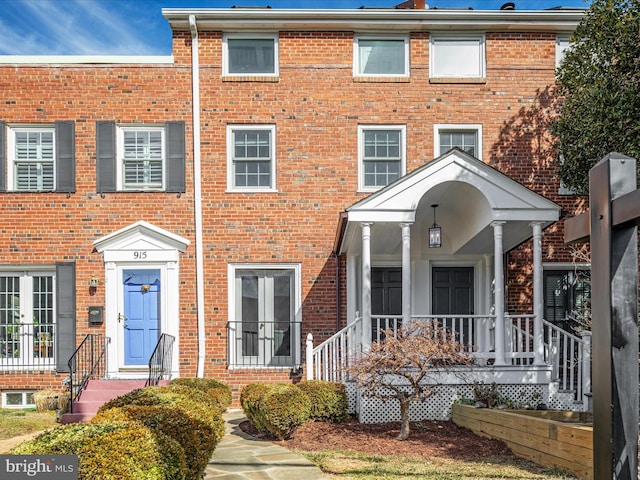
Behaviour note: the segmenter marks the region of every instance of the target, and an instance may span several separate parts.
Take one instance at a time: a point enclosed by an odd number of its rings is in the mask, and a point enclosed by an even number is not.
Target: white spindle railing
[[[552,366],[552,379],[558,382],[562,391],[574,391],[576,400],[583,401],[583,393],[590,392],[590,343],[546,321],[543,321],[545,362]],[[361,316],[315,348],[311,334],[307,337],[307,378],[334,381],[346,381],[346,369],[355,355],[365,349],[363,342],[363,323]],[[413,321],[437,322],[438,326],[454,333],[461,346],[461,351],[473,354],[479,364],[495,358],[495,316],[487,315],[427,315],[411,317]],[[533,315],[506,315],[505,320],[505,357],[508,365],[531,366],[534,360]],[[402,315],[374,316],[371,321],[372,341],[384,340],[384,331],[392,331],[395,336],[402,323]]]

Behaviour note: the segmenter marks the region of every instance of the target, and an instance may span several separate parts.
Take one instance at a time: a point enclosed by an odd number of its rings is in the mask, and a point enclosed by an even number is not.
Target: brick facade
[[[321,341],[346,322],[345,258],[336,258],[333,251],[340,212],[367,194],[358,192],[358,125],[406,125],[406,169],[408,173],[434,158],[434,124],[482,124],[482,161],[572,212],[585,206],[578,199],[558,195],[559,184],[554,172],[548,124],[553,107],[549,92],[554,81],[556,33],[515,30],[486,32],[486,80],[479,82],[432,82],[429,77],[429,32],[410,32],[410,78],[394,81],[353,78],[353,31],[280,31],[279,36],[279,77],[222,77],[222,31],[199,31],[204,287],[206,348],[203,374],[228,382],[236,394],[244,384],[257,381],[284,381],[300,379],[288,369],[227,369],[228,264],[300,263],[302,274],[302,343],[308,331]],[[2,98],[0,120],[12,125],[71,120],[75,122],[75,193],[0,193],[0,265],[39,265],[73,260],[76,264],[77,340],[104,327],[87,326],[87,307],[104,304],[104,259],[93,248],[93,241],[141,220],[189,240],[190,245],[180,257],[180,376],[196,376],[198,353],[194,214],[191,34],[176,28],[173,35],[174,64],[0,64]],[[186,122],[186,193],[145,192],[96,193],[96,122],[106,120],[127,124],[161,124],[169,120]],[[230,192],[227,188],[227,125],[275,125],[277,148],[275,155],[277,191],[261,193]],[[530,242],[506,254],[508,310],[531,308]],[[65,374],[0,374],[0,389],[57,387]],[[558,224],[544,231],[543,261],[571,261],[568,249],[562,245],[562,227]],[[101,280],[94,293],[88,286],[92,275]]]

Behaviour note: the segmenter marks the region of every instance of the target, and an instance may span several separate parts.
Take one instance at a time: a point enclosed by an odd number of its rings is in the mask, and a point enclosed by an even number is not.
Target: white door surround
[[[179,329],[180,325],[179,312],[179,254],[185,251],[190,241],[144,221],[140,221],[97,240],[93,244],[98,253],[102,253],[105,265],[105,335],[111,339],[107,349],[107,378],[147,378],[149,368],[126,368],[124,364],[124,327],[120,317],[124,306],[122,274],[124,269],[159,269],[162,289],[160,301],[160,332],[175,336],[173,352],[171,377],[178,376]]]

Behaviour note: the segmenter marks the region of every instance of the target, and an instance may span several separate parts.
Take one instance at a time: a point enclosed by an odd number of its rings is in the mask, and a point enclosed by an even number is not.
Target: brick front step
[[[85,422],[91,419],[102,405],[113,399],[126,394],[134,390],[145,386],[146,380],[90,380],[86,389],[82,392],[79,399],[73,405],[73,413],[66,413],[62,415],[61,423],[66,424],[70,423]],[[161,385],[166,385],[170,383],[169,381],[160,381]]]

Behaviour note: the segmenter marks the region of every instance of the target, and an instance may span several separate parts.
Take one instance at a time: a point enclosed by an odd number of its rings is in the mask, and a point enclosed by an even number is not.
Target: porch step
[[[126,394],[134,390],[145,386],[146,380],[90,380],[86,388],[81,394],[78,400],[73,403],[73,413],[66,413],[62,415],[61,423],[66,424],[70,423],[85,422],[91,419],[102,405],[113,399]],[[161,381],[160,385],[166,385],[170,383],[169,381]]]

